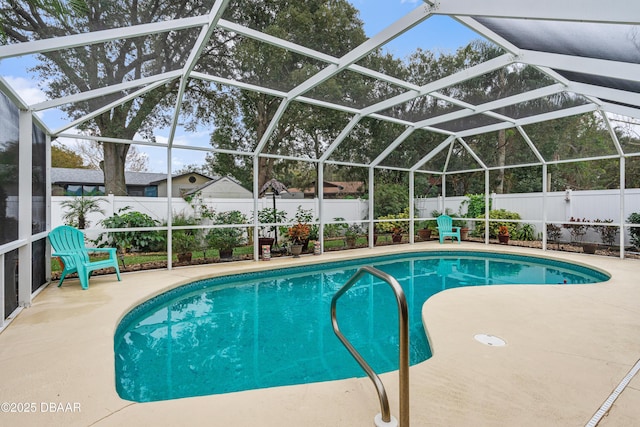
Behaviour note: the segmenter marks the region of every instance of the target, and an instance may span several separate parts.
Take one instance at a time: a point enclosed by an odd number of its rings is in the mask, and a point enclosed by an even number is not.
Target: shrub
[[[215,228],[210,230],[207,235],[207,242],[210,246],[223,252],[226,251],[231,251],[236,247],[244,244],[245,242],[243,228],[237,227],[228,227],[224,228]],[[213,216],[214,224],[220,225],[224,224],[228,225],[235,224],[243,224],[247,223],[247,217],[239,211],[233,210],[234,211],[220,212]]]
[[[467,211],[464,217],[473,218],[478,218],[483,216],[485,212],[485,194],[466,194],[467,200],[465,200],[461,203],[461,207],[467,205]]]
[[[636,248],[640,248],[640,228],[635,227],[628,230],[630,234],[631,242]],[[626,222],[634,224],[640,224],[640,213],[634,212],[628,218]]]
[[[353,224],[348,226],[345,230],[345,237],[352,238],[354,238],[360,235],[362,235],[366,234],[365,229],[359,224],[355,223]]]
[[[550,241],[555,242],[559,242],[559,240],[562,234],[562,230],[560,226],[553,224],[547,224],[547,237]]]
[[[514,237],[515,240],[530,241],[536,240],[535,239],[535,231],[534,227],[530,224],[522,224],[522,226],[517,229],[517,233]]]
[[[569,220],[572,224],[563,224],[562,227],[569,230],[571,237],[571,242],[582,242],[583,239],[589,227],[587,224],[583,224],[583,222],[587,222],[587,220],[583,218],[583,219],[571,217]]]
[[[374,215],[379,216],[393,215],[397,212],[399,212],[405,207],[409,205],[409,194],[405,185],[388,183],[383,184],[375,185],[374,194],[375,205],[374,208]]]
[[[180,229],[172,231],[172,251],[177,254],[187,253],[202,248],[203,244],[202,239],[202,230],[196,229]],[[172,226],[182,226],[197,225],[198,221],[193,217],[182,213],[175,215],[172,221]]]
[[[258,221],[263,224],[267,223],[280,223],[286,221],[286,211],[282,210],[278,210],[273,208],[264,208],[258,211]],[[279,227],[274,225],[272,226],[262,226],[259,228],[261,237],[262,236],[267,238],[267,234],[274,233],[278,228],[279,234],[283,234],[287,232],[288,227],[284,226]],[[275,235],[272,235],[268,237],[275,237]]]
[[[107,233],[106,242],[101,242],[102,237],[94,241],[101,247],[107,246],[116,247],[122,250],[153,251],[157,251],[164,250],[164,245],[166,238],[163,232],[157,231],[129,231],[125,232],[113,232]],[[158,225],[158,221],[155,220],[148,215],[137,211],[131,211],[131,206],[127,206],[118,210],[113,216],[103,219],[100,223],[107,228],[123,228],[154,227]]]
[[[393,233],[395,234],[406,233],[408,228],[408,221],[385,221],[383,222],[378,222],[376,225],[376,229],[381,233]],[[390,214],[378,217],[378,220],[407,219],[409,219],[409,213],[408,208],[405,208],[404,212],[397,214]]]
[[[496,238],[499,230],[501,226],[506,226],[508,229],[511,236],[518,236],[518,223],[496,221],[489,224],[490,227],[489,232],[489,238]],[[519,214],[515,212],[508,211],[504,209],[499,209],[489,211],[489,218],[493,220],[497,219],[514,220],[520,220],[521,218]],[[480,221],[476,223],[474,235],[479,236],[483,236],[485,231],[485,226],[484,222]],[[478,218],[482,219],[483,217]]]
[[[600,234],[601,240],[604,244],[610,246],[614,245],[616,237],[619,231],[618,227],[614,226],[606,225],[596,225],[592,227]],[[597,222],[608,224],[609,223],[613,223],[613,219],[608,219],[606,220],[594,220]]]
[[[337,237],[341,236],[348,225],[345,223],[337,223],[333,224],[324,224],[324,238],[330,238]],[[332,220],[336,222],[339,221],[344,221],[344,217],[336,217]]]

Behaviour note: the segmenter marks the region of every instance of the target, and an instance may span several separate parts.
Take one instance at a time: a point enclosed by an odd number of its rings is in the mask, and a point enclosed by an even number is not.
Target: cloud
[[[34,82],[23,77],[8,76],[4,76],[4,78],[7,82],[24,101],[29,105],[45,101],[47,99],[45,94],[37,86]]]

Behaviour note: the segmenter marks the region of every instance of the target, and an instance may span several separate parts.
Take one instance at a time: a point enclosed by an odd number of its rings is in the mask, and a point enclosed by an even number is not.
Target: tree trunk
[[[104,157],[104,162],[100,165],[104,173],[105,193],[117,196],[126,196],[127,192],[124,172],[126,156],[130,145],[125,144],[107,143],[103,143]]]
[[[257,126],[256,131],[256,142],[259,143],[265,134],[270,123],[273,118],[275,112],[274,105],[268,101],[268,98],[264,95],[260,95],[256,103],[256,122]],[[253,172],[258,174],[258,188],[261,188],[268,180],[272,178],[274,159],[261,157],[258,162],[258,170]]]
[[[269,158],[260,158],[258,164],[259,169],[258,174],[258,188],[262,188],[263,185],[272,178],[273,171],[273,167],[275,159]]]

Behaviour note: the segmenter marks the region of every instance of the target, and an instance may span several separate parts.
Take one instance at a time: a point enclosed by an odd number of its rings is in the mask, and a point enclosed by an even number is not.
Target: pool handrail
[[[331,319],[334,332],[346,348],[371,379],[377,391],[381,409],[381,418],[384,423],[390,423],[392,417],[390,413],[387,394],[382,382],[376,373],[342,333],[338,327],[336,308],[338,299],[344,294],[364,275],[368,273],[388,283],[392,289],[397,300],[399,319],[399,335],[400,339],[399,352],[399,396],[400,416],[399,425],[403,427],[409,427],[409,341],[408,318],[408,306],[403,289],[394,277],[371,266],[363,266],[340,288],[332,298],[331,307]]]

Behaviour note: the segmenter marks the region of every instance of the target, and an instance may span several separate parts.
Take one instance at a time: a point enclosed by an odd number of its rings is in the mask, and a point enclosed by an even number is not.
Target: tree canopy
[[[259,187],[273,177],[301,189],[318,182],[318,159],[325,155],[333,164],[326,164],[324,172],[337,180],[369,180],[366,165],[375,160],[392,169],[376,172],[376,185],[407,184],[408,174],[394,169],[419,164],[436,147],[443,149],[423,164],[416,180],[417,191],[433,194],[438,174],[447,171],[447,195],[484,192],[484,168],[490,168],[490,192],[541,191],[541,166],[516,166],[617,154],[610,135],[613,130],[625,146],[637,144],[638,135],[611,128],[598,111],[524,126],[524,132],[514,127],[457,139],[446,147],[440,146],[450,133],[499,123],[496,115],[518,119],[587,103],[581,96],[561,91],[548,96],[538,96],[482,114],[482,105],[547,87],[557,82],[537,68],[515,63],[438,89],[438,95],[427,94],[359,117],[352,112],[408,92],[391,79],[373,79],[371,73],[381,73],[420,87],[506,54],[502,49],[487,41],[475,41],[449,54],[418,49],[404,61],[376,49],[355,64],[368,69],[367,74],[344,69],[301,91],[297,86],[326,68],[328,63],[250,35],[237,33],[225,26],[216,26],[194,65],[193,72],[214,76],[216,83],[196,78],[174,79],[81,124],[80,129],[93,135],[131,140],[137,133],[153,139],[158,128],[167,128],[176,118],[167,113],[176,107],[179,84],[185,91],[180,103],[181,122],[188,131],[204,124],[211,129],[210,144],[217,150],[207,155],[207,165],[201,166],[217,175],[232,175],[249,188],[256,174]],[[202,28],[195,27],[41,53],[43,62],[36,67],[49,97],[57,98],[135,79],[183,69]],[[213,1],[135,0],[75,0],[71,1],[11,0],[0,7],[5,39],[10,42],[21,42],[210,13]],[[339,59],[367,40],[357,9],[348,0],[327,0],[250,2],[230,0],[222,19]],[[615,188],[619,183],[619,160],[550,165],[552,188]],[[103,141],[106,191],[124,195],[124,169],[130,145]],[[78,119],[133,92],[134,88],[62,106],[70,118]],[[413,129],[401,120],[418,123],[463,109],[464,102],[479,108],[477,113],[435,124],[435,128]],[[639,182],[633,161],[626,180]],[[328,101],[346,108],[345,112],[321,106]],[[403,140],[391,153],[384,150],[399,138]],[[240,82],[236,85],[220,84],[221,78]],[[260,153],[255,171],[252,159],[257,149]],[[262,91],[249,90],[244,84],[264,87]],[[304,95],[306,101],[287,94]],[[348,125],[351,132],[342,135]]]
[[[42,89],[51,99],[147,76],[156,75],[182,67],[198,34],[198,29],[154,33],[146,36],[86,45],[69,49],[49,51],[39,54],[41,61],[35,68],[41,78]],[[76,0],[69,3],[70,7],[61,7],[62,1],[47,2],[41,1],[10,0],[0,5],[0,19],[3,24],[3,35],[8,41],[19,42],[97,31],[109,28],[120,28],[172,18],[208,13],[214,1],[184,1],[152,0],[141,2],[134,0],[116,0],[107,2],[96,0]],[[137,132],[154,138],[154,129],[167,124],[170,118],[164,107],[173,106],[178,81],[174,81],[127,102],[80,125],[81,129],[91,134],[131,140]],[[103,142],[105,186],[107,192],[117,195],[126,195],[126,188],[124,176],[125,162],[130,145]],[[72,120],[78,119],[131,93],[134,90],[125,90],[80,102],[60,106]]]

